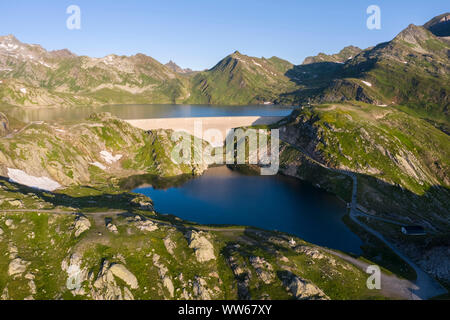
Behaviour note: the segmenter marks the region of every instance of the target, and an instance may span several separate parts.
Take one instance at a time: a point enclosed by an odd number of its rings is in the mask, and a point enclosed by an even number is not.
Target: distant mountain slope
[[[323,53],[319,53],[317,56],[313,56],[305,58],[303,65],[315,63],[326,62],[344,63],[358,54],[363,50],[359,48],[354,46],[347,46],[338,53],[336,54],[328,55]]]
[[[297,92],[287,93],[284,97],[285,101],[292,101],[296,103],[303,103],[310,100],[316,102],[333,102],[353,100],[357,100],[377,105],[407,105],[410,110],[428,119],[449,122],[450,65],[449,61],[450,43],[443,38],[437,37],[425,28],[420,26],[410,25],[391,41],[363,51],[343,64],[331,62],[318,62],[295,67],[286,74],[301,87]]]
[[[295,85],[285,74],[286,70],[291,69],[292,64],[276,57],[268,59],[264,58],[257,58],[244,55],[236,51],[232,54],[226,57],[211,69],[197,74],[192,80],[192,92],[189,101],[197,103],[224,104],[272,103],[277,100],[281,93],[294,89]]]
[[[184,68],[184,69],[179,66],[174,62],[171,59],[169,62],[165,64],[166,67],[173,71],[177,73],[184,74],[188,74],[194,72],[192,69],[188,68]]]
[[[84,56],[77,56],[68,50],[48,51],[37,45],[23,44],[10,34],[9,36],[0,37],[0,78],[2,82],[0,89],[0,96],[2,101],[9,104],[28,105],[95,104],[148,101],[159,102],[173,102],[183,98],[187,95],[186,80],[180,77],[173,71],[152,58],[142,54],[138,54],[130,57],[125,56],[109,55],[103,58],[92,58]]]
[[[450,132],[449,106],[450,102],[450,38],[448,30],[450,14],[443,14],[431,20],[423,26],[410,25],[392,40],[364,50],[350,45],[336,54],[328,55],[321,53],[317,56],[306,58],[303,64],[296,66],[277,57],[267,59],[247,56],[236,52],[226,57],[209,70],[196,72],[181,68],[172,61],[165,65],[146,55],[123,56],[111,55],[101,58],[78,56],[65,49],[56,51],[47,51],[40,46],[21,43],[13,36],[0,37],[0,103],[13,105],[30,106],[92,105],[138,103],[195,103],[240,105],[249,104],[298,104],[349,101],[355,100],[377,105],[404,105],[406,111],[432,121],[446,132]]]

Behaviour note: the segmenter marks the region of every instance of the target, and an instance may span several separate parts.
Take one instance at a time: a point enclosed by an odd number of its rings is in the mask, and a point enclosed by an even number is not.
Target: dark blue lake
[[[363,242],[343,223],[342,218],[346,213],[346,207],[344,203],[334,196],[305,182],[290,177],[280,176],[252,176],[242,174],[223,166],[208,169],[204,175],[186,182],[180,186],[168,188],[164,190],[151,187],[138,188],[133,191],[150,197],[154,202],[155,208],[158,212],[173,214],[183,219],[203,224],[229,224],[253,226],[269,230],[276,230],[286,232],[297,236],[309,242],[323,246],[357,254],[361,253],[360,246]]]

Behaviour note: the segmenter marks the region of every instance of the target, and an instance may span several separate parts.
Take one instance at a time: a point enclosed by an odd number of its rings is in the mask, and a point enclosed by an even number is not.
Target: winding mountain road
[[[418,266],[409,258],[390,242],[379,232],[374,230],[356,218],[359,216],[363,216],[399,225],[399,222],[371,215],[360,211],[357,207],[357,177],[355,173],[349,171],[331,168],[330,168],[311,158],[310,159],[315,163],[329,170],[343,174],[348,176],[352,179],[353,183],[350,213],[349,215],[351,219],[367,232],[371,233],[378,238],[384,243],[396,254],[407,263],[415,270],[417,277],[416,281],[413,282],[408,280],[396,281],[387,285],[393,288],[397,287],[397,291],[404,298],[419,300],[424,300],[444,294],[448,293],[447,290]],[[352,263],[366,271],[367,266],[359,260],[349,257]],[[290,146],[307,156],[309,154],[300,147],[289,143]],[[382,280],[384,279],[390,282],[395,279],[392,277],[386,277],[386,274]],[[341,256],[342,254],[332,251],[336,255]],[[404,295],[406,289],[410,294]],[[400,278],[394,277],[398,280]]]
[[[439,295],[446,294],[447,290],[439,284],[439,283],[426,273],[409,258],[405,255],[382,235],[357,219],[357,216],[371,216],[361,212],[357,209],[357,176],[353,173],[346,172],[345,174],[352,178],[353,182],[352,198],[350,212],[350,218],[361,227],[378,238],[392,250],[396,254],[413,268],[417,274],[417,278],[414,282],[405,280],[403,283],[411,293],[411,299],[416,300],[428,299]],[[390,281],[387,277],[384,279]],[[403,291],[406,288],[402,288]],[[381,285],[383,286],[383,281]]]

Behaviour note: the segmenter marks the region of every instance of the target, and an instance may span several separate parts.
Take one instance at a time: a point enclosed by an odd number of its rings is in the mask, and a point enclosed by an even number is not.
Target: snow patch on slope
[[[107,167],[102,164],[96,161],[97,162],[91,162],[90,164],[95,166],[103,170],[107,169],[105,168]]]
[[[362,81],[364,84],[370,87],[372,87],[372,84],[371,83],[366,81]]]
[[[8,168],[8,176],[11,182],[13,182],[24,185],[34,188],[43,190],[48,191],[53,191],[61,187],[59,183],[47,177],[37,177],[29,175],[25,172],[21,170]]]
[[[104,150],[100,152],[100,154],[105,161],[106,162],[109,164],[111,164],[118,161],[122,158],[122,155],[118,154],[114,156],[109,152],[105,150]]]

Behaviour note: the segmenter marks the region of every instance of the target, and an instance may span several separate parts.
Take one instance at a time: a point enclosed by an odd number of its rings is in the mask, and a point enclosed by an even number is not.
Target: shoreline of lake
[[[224,225],[249,226],[267,230],[278,231],[294,235],[307,241],[318,245],[356,254],[361,254],[362,240],[348,228],[342,220],[343,216],[347,215],[345,202],[333,195],[308,183],[295,178],[282,175],[271,177],[265,177],[257,175],[246,175],[231,170],[225,166],[209,168],[202,176],[184,180],[172,186],[168,184],[161,188],[156,187],[151,183],[142,188],[136,187],[133,192],[144,194],[153,200],[156,211],[163,214],[171,214],[184,220],[205,225]]]

